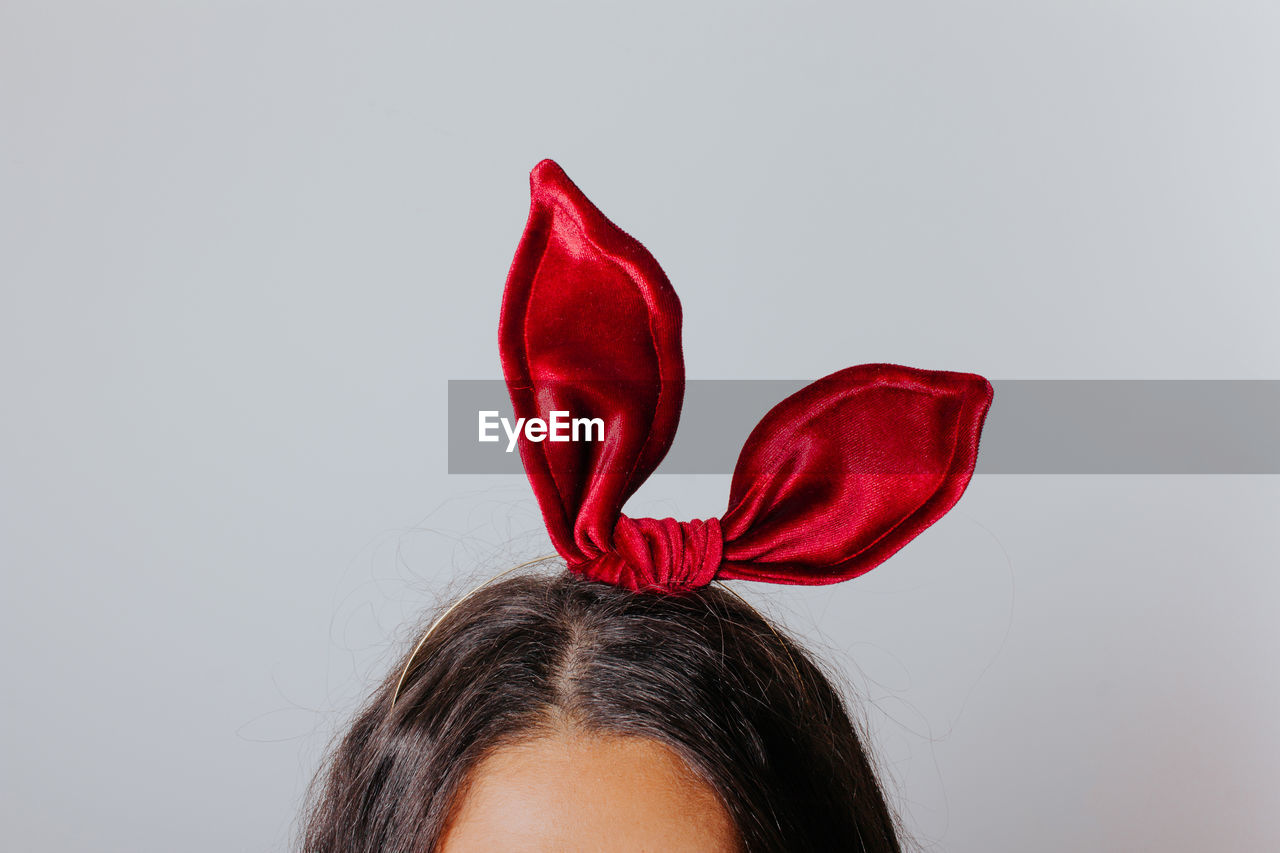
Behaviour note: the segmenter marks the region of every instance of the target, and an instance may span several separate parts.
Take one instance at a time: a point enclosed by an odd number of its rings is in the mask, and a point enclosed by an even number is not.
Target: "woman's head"
[[[332,756],[309,818],[305,840],[307,853],[464,853],[484,849],[516,850],[511,832],[551,846],[528,849],[571,849],[569,832],[595,833],[612,826],[611,849],[628,850],[627,830],[638,843],[665,837],[684,838],[699,852],[898,851],[894,823],[839,693],[808,657],[735,596],[712,586],[676,595],[639,594],[567,574],[519,577],[491,585],[460,603],[431,633],[415,657],[393,705],[399,669],[383,684]]]

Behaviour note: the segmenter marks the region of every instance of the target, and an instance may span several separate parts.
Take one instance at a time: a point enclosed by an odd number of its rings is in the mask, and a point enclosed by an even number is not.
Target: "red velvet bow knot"
[[[549,159],[533,168],[530,215],[506,283],[499,333],[502,367],[517,417],[547,421],[558,411],[604,422],[604,441],[536,442],[520,436],[520,454],[554,545],[575,572],[635,590],[675,592],[707,585],[715,578],[798,584],[826,584],[858,576],[883,561],[946,513],[964,492],[975,467],[981,428],[994,394],[989,382],[976,374],[924,370],[887,363],[852,366],[815,381],[775,406],[753,430],[742,449],[731,481],[728,510],[717,519],[684,522],[623,516],[624,503],[656,468],[673,442],[684,390],[680,304],[662,269],[643,246],[608,220]]]
[[[600,556],[590,564],[575,568],[593,577],[635,590],[659,590],[674,591],[705,586],[713,580],[721,565],[723,542],[719,520],[714,518],[681,522],[674,519],[630,518],[624,515],[620,517],[614,530],[612,551]]]

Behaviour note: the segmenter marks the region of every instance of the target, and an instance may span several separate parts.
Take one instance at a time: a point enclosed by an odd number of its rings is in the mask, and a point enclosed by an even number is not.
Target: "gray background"
[[[499,377],[495,335],[502,283],[527,212],[527,169],[552,155],[606,212],[650,247],[683,297],[689,377],[792,380],[871,360],[976,372],[994,379],[1279,379],[1280,9],[1268,2],[707,4],[57,3],[7,2],[0,9],[0,552],[3,570],[3,830],[6,849],[64,851],[281,850],[311,771],[367,685],[385,671],[427,607],[512,562],[548,552],[535,507],[521,477],[446,475],[446,380]],[[979,476],[951,514],[872,574],[835,588],[746,590],[843,673],[861,704],[894,801],[923,848],[948,851],[1255,850],[1280,847],[1280,629],[1276,624],[1279,480],[1276,476]],[[633,515],[704,517],[722,510],[727,476],[654,477],[628,508]]]

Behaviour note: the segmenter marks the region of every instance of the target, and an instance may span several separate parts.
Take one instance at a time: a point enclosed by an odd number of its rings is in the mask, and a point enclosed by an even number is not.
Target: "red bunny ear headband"
[[[644,247],[609,221],[551,160],[544,160],[531,171],[532,208],[506,284],[499,333],[502,366],[517,418],[549,420],[553,410],[604,420],[606,441],[538,442],[520,436],[520,453],[555,548],[575,573],[639,591],[672,592],[705,586],[714,579],[744,579],[793,584],[825,584],[850,579],[877,566],[947,512],[964,492],[974,469],[982,425],[994,392],[982,376],[877,363],[850,367],[811,383],[773,408],[750,433],[733,473],[727,510],[721,518],[683,522],[624,516],[623,505],[660,463],[674,439],[684,392],[680,302],[659,265]]]
[[[636,591],[670,593],[701,587],[716,579],[745,579],[792,584],[827,584],[856,577],[887,559],[949,510],[964,492],[974,469],[982,425],[994,392],[982,376],[877,363],[850,367],[813,382],[774,407],[749,434],[731,480],[728,510],[723,517],[685,522],[625,517],[621,508],[660,463],[674,439],[684,392],[680,302],[660,266],[641,244],[611,223],[551,160],[543,160],[531,171],[531,210],[506,283],[499,332],[502,367],[516,417],[550,424],[556,411],[604,422],[604,440],[555,442],[519,438],[520,453],[555,548],[575,573]],[[427,639],[467,594],[435,620],[407,659],[391,699],[393,707]]]

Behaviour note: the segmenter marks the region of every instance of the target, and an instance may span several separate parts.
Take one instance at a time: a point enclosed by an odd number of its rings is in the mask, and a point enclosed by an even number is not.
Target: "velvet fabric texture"
[[[522,433],[518,447],[554,546],[575,572],[637,591],[672,592],[703,586],[718,578],[820,585],[850,579],[877,566],[947,512],[965,491],[975,466],[982,425],[994,395],[990,383],[979,375],[882,364],[852,366],[811,383],[773,408],[752,431],[742,450],[731,481],[728,508],[721,518],[686,522],[623,516],[623,505],[660,463],[674,439],[684,392],[680,302],[652,254],[607,219],[552,161],[545,159],[531,171],[531,210],[506,283],[498,337],[503,371],[517,418],[550,420],[553,410],[604,421],[604,441],[532,441]]]

